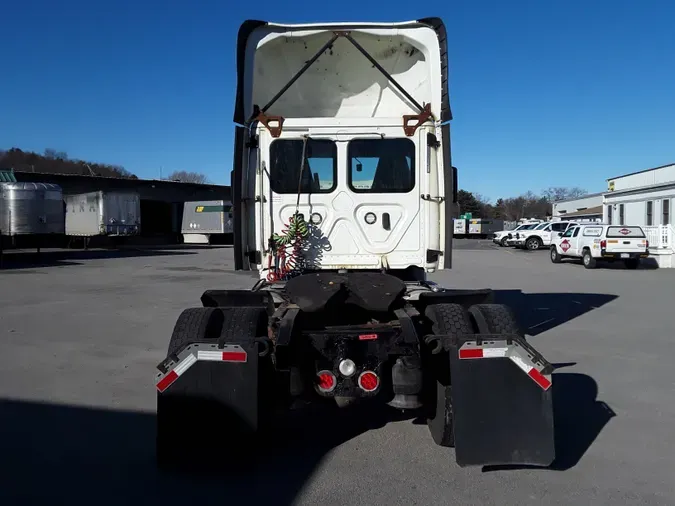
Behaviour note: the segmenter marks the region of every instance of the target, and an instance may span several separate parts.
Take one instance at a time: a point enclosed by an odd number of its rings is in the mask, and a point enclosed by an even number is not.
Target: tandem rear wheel
[[[264,309],[244,307],[203,307],[186,309],[179,315],[169,342],[167,357],[174,360],[173,370],[164,377],[174,382],[167,387],[158,383],[156,430],[156,463],[159,468],[165,470],[213,467],[227,462],[229,458],[246,456],[255,448],[257,436],[268,417],[268,398],[264,393],[269,382],[270,359],[260,358],[257,338],[266,336],[267,315]]]
[[[510,307],[499,304],[479,304],[466,308],[460,304],[444,303],[429,305],[425,311],[425,316],[431,323],[432,333],[436,335],[489,334],[514,334],[523,335]],[[429,354],[426,358],[426,367],[429,372],[425,385],[425,413],[429,430],[435,443],[445,447],[455,447],[452,393],[452,380],[450,370],[450,358],[445,350],[435,355]]]

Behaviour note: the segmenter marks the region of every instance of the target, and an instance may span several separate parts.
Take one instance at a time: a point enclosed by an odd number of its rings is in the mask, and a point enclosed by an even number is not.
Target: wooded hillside
[[[12,169],[16,172],[30,172],[54,174],[61,174],[84,175],[131,179],[138,179],[136,175],[132,174],[121,166],[91,162],[73,159],[69,159],[66,153],[50,149],[45,150],[44,155],[15,148],[0,152],[0,168],[7,169]]]

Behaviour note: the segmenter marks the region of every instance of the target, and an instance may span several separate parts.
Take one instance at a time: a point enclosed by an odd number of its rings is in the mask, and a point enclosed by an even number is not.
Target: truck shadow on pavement
[[[275,445],[258,454],[253,465],[236,461],[229,465],[210,468],[213,462],[195,461],[193,472],[159,472],[155,464],[155,414],[12,400],[0,400],[0,425],[2,429],[0,469],[3,484],[0,488],[0,505],[23,505],[66,504],[73,506],[135,504],[218,504],[292,504],[323,459],[332,449],[368,430],[376,429],[394,420],[385,409],[368,409],[368,417],[357,408],[338,417],[331,417],[321,410],[300,415],[304,418],[300,423],[292,418],[281,423],[282,435]],[[185,441],[176,441],[177,445],[200,445],[207,447],[213,434],[186,434]],[[218,454],[217,458],[223,463],[228,461],[228,456]]]
[[[4,251],[0,265],[0,272],[38,268],[82,265],[85,261],[104,259],[119,259],[139,257],[175,256],[182,255],[193,255],[197,253],[184,248],[168,249],[139,249],[123,248],[125,249],[73,250],[43,251],[39,253],[32,251]]]
[[[587,375],[576,373],[553,373],[553,404],[555,435],[555,444],[556,458],[552,465],[547,468],[532,466],[487,466],[483,467],[483,472],[529,469],[540,469],[556,471],[564,471],[576,466],[604,428],[616,414],[606,403],[597,399],[598,387],[594,379]]]
[[[617,299],[617,295],[593,293],[524,293],[519,290],[494,290],[494,302],[509,305],[513,310],[518,321],[525,335],[536,336],[596,309]]]
[[[587,375],[576,373],[553,373],[553,398],[554,420],[556,434],[555,438],[556,458],[550,469],[562,471],[572,468],[577,464],[604,428],[616,414],[605,402],[597,399],[598,391],[598,386],[594,379]]]

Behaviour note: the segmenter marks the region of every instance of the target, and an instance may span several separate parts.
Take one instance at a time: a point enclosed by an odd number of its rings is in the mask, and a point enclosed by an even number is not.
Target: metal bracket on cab
[[[420,199],[427,201],[432,201],[436,202],[441,203],[445,200],[445,197],[441,196],[435,196],[433,197],[429,194],[422,194]]]
[[[413,115],[403,115],[403,126],[406,136],[413,136],[418,128],[424,123],[432,117],[431,108],[431,104],[426,104],[422,110],[419,114]],[[409,125],[409,122],[414,121],[414,120],[418,121],[413,125]]]
[[[260,113],[256,116],[256,120],[263,124],[269,131],[273,138],[277,138],[281,135],[284,121],[284,117],[280,116],[267,115],[262,112],[258,112]],[[276,122],[278,126],[274,126],[269,123]]]

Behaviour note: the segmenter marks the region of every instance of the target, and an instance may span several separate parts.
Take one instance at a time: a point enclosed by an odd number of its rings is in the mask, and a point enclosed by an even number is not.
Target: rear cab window
[[[607,238],[645,238],[645,234],[641,227],[637,226],[609,226],[607,230]]]
[[[348,183],[351,190],[356,193],[407,193],[413,190],[415,186],[415,144],[411,139],[396,138],[392,139],[355,139],[349,142],[348,149]]]
[[[304,146],[305,154],[305,163],[302,173],[302,182],[300,178],[303,156],[303,139],[277,139],[270,144],[270,185],[273,192],[279,194],[297,194],[300,187],[300,193],[330,193],[336,189],[338,168],[337,147],[334,141],[322,139],[313,139],[309,138]]]

